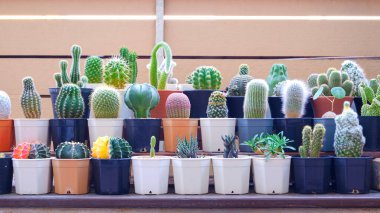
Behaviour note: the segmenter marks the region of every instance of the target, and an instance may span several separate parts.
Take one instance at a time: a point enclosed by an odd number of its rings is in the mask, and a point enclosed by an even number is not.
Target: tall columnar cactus
[[[216,67],[210,66],[199,66],[192,74],[192,84],[194,89],[204,89],[204,90],[208,89],[213,90],[217,90],[219,89],[221,85],[222,77],[220,71],[215,68]]]
[[[56,82],[56,86],[57,88],[61,88],[63,84],[62,80],[62,76],[61,73],[54,73],[54,78]]]
[[[190,140],[187,140],[186,137],[184,139],[178,138],[177,150],[176,154],[178,158],[198,158],[197,153],[199,149],[198,146],[198,142],[197,138],[190,137]]]
[[[70,79],[68,75],[67,70],[68,62],[65,60],[61,60],[59,63],[61,72],[62,82],[64,84],[66,84],[71,83]]]
[[[282,100],[283,104],[282,107],[282,111],[288,119],[289,118],[298,118],[303,116],[305,108],[309,95],[308,90],[306,86],[302,81],[296,80],[289,80],[284,87],[283,91]]]
[[[243,108],[244,114],[244,118],[264,118],[265,116],[267,107],[268,91],[269,90],[268,85],[265,80],[259,79],[252,79],[247,85],[247,89],[244,100]]]
[[[71,47],[72,63],[70,75],[70,77],[71,83],[72,83],[76,84],[80,79],[80,63],[81,51],[81,47],[78,45],[74,45]]]
[[[57,99],[55,103],[56,113],[57,111],[58,118],[80,118],[83,116],[84,112],[84,103],[83,98],[82,98],[80,89],[77,85],[73,84],[65,84],[60,90]]]
[[[190,116],[190,111],[191,105],[189,99],[185,94],[181,93],[173,93],[168,96],[168,97],[166,101],[166,111],[168,118],[189,118]]]
[[[153,158],[155,157],[155,150],[156,142],[156,138],[155,136],[151,136],[150,145],[150,157]]]
[[[365,138],[363,135],[363,131],[362,127],[359,123],[358,117],[356,113],[350,108],[350,104],[347,100],[344,104],[344,108],[342,114],[338,115],[335,119],[336,128],[334,138],[334,145],[335,153],[337,157],[361,157],[365,143]]]
[[[380,116],[380,92],[379,88],[375,93],[374,91],[372,88],[372,87],[362,84],[359,88],[360,90],[360,94],[362,98],[363,105],[361,109],[361,115],[364,116]]]
[[[134,113],[135,118],[148,118],[150,115],[150,111],[156,107],[160,99],[157,89],[150,85],[145,83],[143,84],[138,84],[136,83],[129,87],[125,94],[124,99],[125,104],[126,103],[127,107],[131,109]]]
[[[353,87],[352,92],[353,96],[358,96],[360,95],[359,86],[362,83],[366,84],[369,82],[368,81],[365,76],[363,69],[355,62],[350,60],[347,60],[342,63],[341,70],[342,72],[346,72],[348,74],[349,78],[353,83]]]
[[[175,65],[174,61],[172,59],[172,52],[170,47],[167,43],[162,41],[163,42],[158,42],[154,47],[152,51],[151,56],[150,65],[148,66],[150,70],[150,84],[157,89],[162,90],[166,88],[167,81],[169,76],[172,72],[173,69]],[[158,66],[157,53],[160,48],[163,48],[163,50],[165,54],[165,58],[160,66]]]
[[[90,152],[88,148],[84,143],[76,142],[63,142],[58,145],[55,152],[56,154],[56,158],[59,159],[78,159],[89,158],[90,156]]]
[[[238,158],[238,150],[235,141],[235,136],[233,135],[226,135],[221,137],[223,141],[224,147],[224,152],[223,157],[226,158]]]
[[[225,94],[219,91],[216,91],[212,92],[209,98],[207,109],[206,113],[208,118],[227,118],[228,116],[228,109],[227,107]]]
[[[102,83],[103,81],[103,61],[100,57],[96,56],[91,56],[86,59],[85,68],[85,77],[86,75],[88,79],[88,83]]]
[[[102,87],[97,87],[91,95],[91,104],[93,112],[94,112],[95,118],[117,118],[118,116],[119,111],[120,107],[120,99],[119,94],[117,90],[111,87],[105,87],[107,86]]]
[[[26,143],[21,143],[14,148],[13,152],[12,157],[16,159],[35,159],[50,158],[50,148],[45,145],[46,144],[42,144],[36,143],[38,144]]]
[[[317,83],[318,77],[319,75],[317,73],[313,73],[311,74],[310,74],[307,80],[307,83],[310,89],[315,88],[313,87],[318,87],[318,81]]]
[[[299,153],[301,157],[319,157],[320,155],[320,151],[323,146],[323,143],[326,130],[324,126],[321,124],[317,124],[314,126],[314,130],[312,130],[312,127],[308,126],[304,126],[302,133],[302,146],[299,147]]]
[[[130,79],[129,78],[129,69],[128,65],[125,61],[118,57],[114,57],[108,61],[105,67],[104,77],[104,81],[107,85],[115,87],[117,89],[124,89],[127,83]]]
[[[121,47],[119,51],[120,57],[120,58],[126,62],[127,64],[129,61],[128,62],[129,58],[129,49],[126,47]]]
[[[239,74],[235,76],[232,78],[228,87],[227,96],[244,96],[246,91],[246,86],[249,81],[253,79],[253,77],[249,75],[249,66],[246,64],[241,64],[239,68]]]
[[[129,66],[129,70],[128,75],[129,73],[128,80],[129,78],[129,83],[133,84],[136,83],[138,71],[137,60],[137,56],[136,52],[132,51],[128,51],[130,50],[126,47],[121,47],[119,53],[120,51],[120,58],[124,60],[128,65]]]
[[[0,119],[8,119],[10,117],[11,111],[11,102],[10,98],[7,93],[1,90],[0,91]]]
[[[331,90],[335,87],[340,87],[344,89],[346,93],[346,96],[351,96],[353,89],[354,84],[353,83],[349,78],[349,77],[346,72],[339,71],[334,68],[329,68],[327,72],[325,73],[319,74],[317,80],[317,86],[312,88],[312,95],[314,95],[318,90],[322,86],[323,90],[322,94],[326,96],[331,96]]]
[[[117,137],[111,137],[105,136],[103,137],[99,137],[93,145],[92,150],[91,148],[93,158],[104,159],[115,159],[130,158],[132,154],[132,148],[128,142],[125,139]]]
[[[20,98],[21,106],[23,110],[24,116],[27,118],[37,118],[37,119],[41,117],[41,98],[39,94],[35,88],[34,82],[32,78],[28,76],[23,79],[23,90],[22,94]]]
[[[269,74],[267,78],[267,82],[269,86],[269,94],[272,95],[273,95],[273,91],[275,86],[279,83],[288,79],[287,67],[283,64],[273,64]]]

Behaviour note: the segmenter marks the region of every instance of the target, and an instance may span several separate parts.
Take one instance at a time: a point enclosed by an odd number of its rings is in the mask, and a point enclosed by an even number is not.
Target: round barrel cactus
[[[185,94],[181,93],[173,93],[168,96],[168,97],[166,101],[166,111],[168,118],[189,118],[190,116],[190,111],[191,105],[189,99]]]
[[[220,89],[222,78],[220,71],[215,68],[216,67],[210,66],[199,66],[192,74],[192,84],[194,89],[201,89],[205,90],[208,89],[212,90],[216,90]]]
[[[103,62],[101,58],[97,56],[91,56],[86,59],[85,68],[85,77],[86,75],[88,79],[88,83],[102,83],[103,81]]]
[[[83,116],[84,112],[84,100],[83,100],[79,86],[78,85],[69,83],[71,84],[64,84],[59,93],[55,104],[56,111],[59,118],[80,118]]]
[[[48,147],[44,144],[36,143],[38,144],[26,143],[21,143],[14,148],[12,157],[16,159],[33,159],[50,158],[50,148]]]
[[[249,66],[246,64],[241,64],[239,68],[239,72],[238,75],[237,75],[232,78],[228,87],[227,96],[244,96],[246,91],[246,87],[247,83],[253,79],[253,77],[249,75]]]
[[[107,85],[115,87],[117,89],[124,89],[126,85],[129,81],[130,80],[128,76],[130,71],[127,63],[122,59],[118,57],[113,57],[115,58],[110,59],[107,63],[104,70],[104,81]]]
[[[41,117],[41,98],[38,92],[36,91],[33,79],[30,77],[25,77],[23,80],[23,91],[20,99],[23,112],[26,118],[33,118],[37,119]]]
[[[0,90],[0,119],[8,119],[11,113],[11,102],[10,98],[6,92]]]
[[[159,102],[160,98],[159,94],[157,90],[157,89],[150,85],[145,83],[143,84],[138,84],[136,83],[129,87],[125,94],[124,99],[125,102],[128,108],[130,108],[134,113],[135,118],[146,118],[150,117],[150,111],[156,107]]]
[[[130,158],[132,154],[132,148],[128,142],[125,139],[117,137],[111,137],[105,136],[103,137],[99,137],[93,145],[92,150],[91,149],[93,158],[104,159],[115,159]]]
[[[59,144],[55,151],[56,153],[56,158],[59,159],[78,159],[89,158],[90,156],[90,152],[88,148],[84,143],[76,142],[62,142],[64,143]]]
[[[120,105],[120,99],[119,94],[117,90],[111,87],[99,87],[94,90],[94,91],[91,96],[91,106],[95,116],[95,118],[117,118],[118,116]]]
[[[209,98],[207,109],[206,113],[208,118],[227,118],[228,116],[228,109],[226,103],[226,99],[225,94],[219,91],[215,91],[213,92],[212,92]]]

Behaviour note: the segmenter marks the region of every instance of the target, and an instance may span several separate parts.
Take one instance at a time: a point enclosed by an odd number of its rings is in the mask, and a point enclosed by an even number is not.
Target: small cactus
[[[198,158],[197,153],[199,149],[198,146],[198,142],[197,138],[190,137],[190,140],[188,141],[185,136],[185,138],[184,139],[178,138],[177,150],[176,154],[178,158]]]
[[[246,91],[246,86],[249,81],[253,79],[253,77],[249,75],[249,66],[246,64],[241,64],[239,68],[239,74],[235,76],[232,78],[228,87],[227,96],[244,96]]]
[[[323,142],[326,130],[324,126],[321,124],[316,124],[314,127],[314,131],[310,126],[306,126],[303,128],[302,135],[302,146],[299,147],[299,152],[300,156],[304,158],[307,157],[313,157],[315,158],[320,156],[320,150],[323,146]]]
[[[224,147],[224,152],[223,157],[226,158],[238,158],[238,150],[235,141],[235,136],[233,135],[226,135],[221,137],[223,141]]]
[[[61,73],[54,73],[54,78],[56,83],[56,87],[59,88],[61,88],[63,84],[62,80],[62,76]]]
[[[153,158],[155,157],[155,152],[156,140],[155,136],[152,136],[150,142],[150,157]]]
[[[56,113],[57,111],[58,118],[80,118],[83,116],[84,112],[84,103],[83,99],[81,95],[80,88],[75,84],[65,84],[60,90],[57,99],[55,103]]]
[[[13,152],[12,157],[16,159],[35,159],[50,158],[50,148],[43,144],[37,143],[39,144],[25,143],[21,143],[14,148]]]
[[[135,83],[130,87],[127,90],[124,96],[124,101],[128,108],[130,108],[134,113],[135,118],[146,118],[150,117],[150,111],[156,107],[159,102],[160,98],[158,91],[154,87],[150,85],[145,83],[143,84],[139,84]]]
[[[81,51],[81,47],[78,45],[74,45],[71,47],[72,63],[70,75],[70,79],[71,83],[72,83],[76,84],[80,79],[80,63]]]
[[[96,56],[91,56],[86,59],[85,68],[85,77],[86,75],[88,79],[88,83],[102,83],[103,81],[103,61],[100,57]]]
[[[1,90],[0,91],[0,119],[8,119],[10,117],[11,111],[11,102],[10,98],[7,93]]]
[[[244,114],[244,118],[264,118],[265,116],[267,107],[268,91],[269,90],[268,85],[265,80],[259,79],[252,79],[247,85],[247,89],[244,100],[243,108]]]
[[[228,116],[228,109],[226,103],[226,99],[225,94],[219,91],[215,91],[213,92],[212,92],[209,98],[207,109],[206,113],[208,118],[227,118]]]
[[[71,83],[70,79],[67,73],[67,69],[68,63],[66,60],[62,60],[59,62],[61,73],[62,83],[64,84]]]
[[[168,97],[166,101],[166,111],[168,118],[189,118],[190,116],[190,111],[191,105],[189,99],[185,94],[181,93],[173,93],[168,96]]]
[[[132,51],[131,53],[130,51],[128,58],[128,62],[130,73],[130,75],[129,80],[131,84],[132,84],[136,83],[138,71],[137,59],[138,57],[136,53],[137,52]]]
[[[308,85],[310,89],[314,87],[317,87],[318,85],[317,78],[318,80],[318,74],[314,73],[310,74],[307,80]]]
[[[21,106],[23,110],[24,116],[27,118],[32,118],[37,119],[41,117],[41,98],[39,94],[35,89],[35,86],[32,78],[30,77],[25,77],[22,82],[23,82],[23,92],[20,98]]]
[[[150,70],[150,84],[157,89],[162,90],[166,88],[167,80],[168,82],[168,77],[172,74],[175,63],[172,59],[172,52],[170,47],[167,43],[162,41],[157,43],[152,50],[150,63],[148,66]],[[160,66],[158,64],[157,55],[157,51],[162,47],[165,54],[165,58]]]
[[[273,64],[269,74],[267,78],[267,82],[269,87],[269,93],[267,94],[273,94],[274,87],[279,83],[288,79],[287,67],[283,64]]]
[[[105,67],[104,77],[104,81],[108,86],[112,86],[116,88],[117,89],[124,89],[127,83],[130,80],[128,76],[130,71],[128,65],[125,61],[120,58],[116,57],[114,57],[108,61]]]
[[[372,88],[372,87],[365,85],[361,85],[360,90],[360,94],[362,98],[363,105],[361,109],[361,115],[364,116],[380,116],[380,90],[377,90],[376,94]]]
[[[92,109],[94,113],[95,118],[117,118],[118,116],[119,111],[120,107],[120,101],[119,92],[115,89],[111,87],[107,87],[106,86],[102,87],[97,87],[94,91],[91,95],[91,103]]]
[[[288,119],[289,118],[298,118],[303,116],[308,97],[309,97],[306,86],[302,81],[294,80],[289,80],[284,87],[283,91],[282,102],[283,102],[282,111]]]
[[[103,137],[99,137],[93,145],[92,150],[91,148],[93,158],[102,159],[115,159],[130,158],[132,154],[132,149],[128,142],[124,139],[117,137],[111,137],[105,136]]]
[[[312,88],[312,95],[316,94],[318,90],[318,88],[323,87],[323,92],[321,93],[325,96],[330,96],[332,95],[331,90],[336,87],[340,87],[344,89],[346,94],[346,96],[351,96],[353,89],[354,84],[353,83],[349,78],[346,72],[336,70],[335,68],[329,68],[326,73],[319,74],[317,80],[317,86]]]
[[[215,68],[216,67],[210,66],[199,66],[192,74],[192,84],[194,89],[200,89],[207,90],[205,89],[213,90],[217,90],[220,88],[222,79],[220,71]]]
[[[359,87],[361,83],[367,84],[369,82],[368,81],[365,76],[363,69],[355,62],[350,60],[347,60],[342,63],[341,70],[342,72],[346,72],[348,75],[350,80],[353,82],[352,93],[353,96],[359,96],[360,94]]]
[[[55,152],[56,154],[56,158],[59,159],[78,159],[89,158],[90,156],[90,152],[88,148],[84,143],[76,142],[63,142],[58,145]]]
[[[284,81],[279,82],[274,88],[273,91],[273,96],[281,97],[283,92],[284,87],[289,80],[286,80]]]

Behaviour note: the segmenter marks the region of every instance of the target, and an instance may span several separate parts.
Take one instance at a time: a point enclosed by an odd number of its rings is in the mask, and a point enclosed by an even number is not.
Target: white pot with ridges
[[[234,135],[235,133],[236,119],[234,118],[200,118],[201,133],[202,139],[202,143],[203,151],[212,152],[218,152],[223,151],[223,141],[220,137],[227,135]]]
[[[50,141],[48,137],[49,135],[49,119],[14,119],[16,145],[20,144],[24,142],[37,143],[42,143],[46,145],[50,145]]]

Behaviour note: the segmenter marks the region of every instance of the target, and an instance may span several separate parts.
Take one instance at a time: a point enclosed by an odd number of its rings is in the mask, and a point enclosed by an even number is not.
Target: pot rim
[[[276,118],[235,118],[238,120],[273,120]]]
[[[285,155],[285,158],[283,158],[279,156],[275,158],[269,158],[269,160],[285,160],[293,158],[289,155]],[[253,158],[251,159],[266,160],[265,156],[261,155],[255,155],[251,157]]]
[[[309,160],[324,159],[331,159],[335,157],[333,156],[328,156],[312,157],[306,157],[306,158],[298,156],[291,156],[292,159],[302,159]]]
[[[97,118],[93,117],[95,118],[89,118],[86,120],[91,121],[112,121],[113,120],[122,121],[125,119],[123,118]]]
[[[230,121],[235,120],[236,120],[236,118],[200,118],[200,120],[232,120]]]
[[[170,158],[173,160],[184,161],[196,161],[207,160],[211,160],[211,156],[207,156],[195,158],[180,158],[176,156]]]
[[[151,161],[162,160],[169,160],[173,157],[171,156],[156,156],[153,158],[152,158],[149,156],[134,156],[130,159],[135,160]]]
[[[48,158],[44,158],[36,159],[20,159],[12,158],[12,161],[46,161],[51,160],[54,158],[52,157]]]
[[[48,121],[51,119],[49,118],[37,118],[39,119],[35,118],[14,118],[14,121]]]
[[[167,121],[173,120],[178,121],[197,121],[200,119],[196,118],[161,118],[163,122],[164,121],[166,120]]]
[[[367,156],[353,157],[342,157],[332,156],[333,159],[375,159],[375,158],[371,156]]]
[[[253,156],[245,155],[238,155],[238,158],[224,158],[223,155],[217,155],[215,156],[211,156],[211,159],[214,160],[214,159],[217,160],[222,160],[235,161],[242,160],[251,159],[252,157]]]
[[[178,93],[182,93],[182,91],[180,90],[175,90],[169,89],[171,90],[165,89],[160,89],[156,90],[159,92],[162,91],[169,92]],[[178,85],[176,84],[170,84],[173,85]]]
[[[59,159],[55,157],[50,158],[54,161],[88,161],[92,158],[88,158],[74,159]]]

